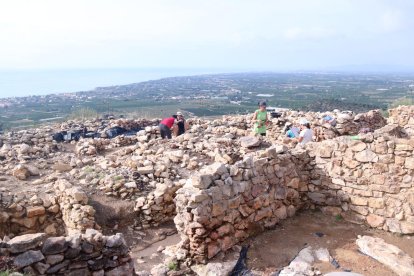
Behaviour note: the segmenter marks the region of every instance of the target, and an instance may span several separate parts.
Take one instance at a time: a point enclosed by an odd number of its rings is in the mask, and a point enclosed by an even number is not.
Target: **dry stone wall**
[[[307,185],[310,176],[308,164],[310,160],[307,156],[305,151],[299,150],[288,153],[284,147],[273,147],[261,152],[256,156],[248,156],[232,165],[226,165],[219,163],[215,163],[202,169],[188,179],[184,187],[177,191],[176,201],[177,215],[174,219],[178,230],[182,237],[182,246],[196,262],[204,262],[222,251],[226,251],[258,230],[274,226],[277,222],[293,215],[303,205],[302,194],[307,191]]]
[[[43,232],[49,235],[59,235],[64,234],[64,230],[62,226],[63,222],[59,206],[56,197],[47,196],[42,199],[36,197],[29,201],[24,201],[14,202],[0,210],[0,237],[7,235],[18,235],[30,233]]]
[[[174,217],[176,213],[175,210],[176,208],[174,200],[175,195],[177,190],[183,186],[183,182],[181,181],[171,182],[173,181],[166,181],[163,183],[157,183],[156,188],[153,192],[151,192],[145,197],[140,197],[136,200],[135,209],[137,212],[140,222],[143,228],[148,228],[151,226],[158,226],[161,222],[171,221]]]
[[[409,136],[414,136],[414,105],[412,106],[400,106],[396,108],[392,109],[389,110],[389,113],[388,124],[396,124],[404,128]]]
[[[181,247],[195,262],[203,262],[252,235],[255,231],[274,226],[280,220],[291,216],[300,208],[319,208],[326,213],[343,217],[347,220],[392,232],[407,234],[414,234],[414,136],[403,135],[403,129],[397,125],[388,125],[371,133],[361,134],[357,137],[345,136],[316,143],[310,143],[304,148],[296,148],[289,150],[282,146],[275,146],[262,151],[245,155],[244,159],[233,164],[215,163],[200,170],[191,176],[182,188],[177,191],[175,199],[177,214],[174,220],[182,239]],[[379,119],[378,126],[384,123]],[[363,123],[367,120],[360,118]]]
[[[65,224],[66,232],[70,234],[73,233],[84,232],[86,229],[91,228],[98,229],[99,227],[95,222],[95,209],[90,205],[88,205],[88,198],[85,192],[78,187],[73,185],[68,181],[64,179],[56,181],[56,192],[62,215],[62,218]]]
[[[94,216],[95,212],[94,208],[88,204],[88,198],[85,192],[78,187],[73,185],[65,179],[60,179],[55,183],[56,189],[56,196],[46,195],[40,197],[34,196],[29,200],[23,200],[12,202],[7,206],[1,208],[0,213],[0,237],[7,235],[20,235],[29,233],[44,232],[51,236],[61,235],[66,233],[83,232],[89,228],[99,229],[99,227],[95,222]]]
[[[311,202],[320,207],[326,212],[341,215],[346,219],[356,223],[366,223],[373,227],[397,233],[410,234],[414,233],[414,137],[404,138],[397,138],[378,130],[373,134],[362,136],[360,141],[354,141],[347,137],[341,137],[336,139],[310,144],[307,151],[314,159],[308,195]]]
[[[0,242],[0,250],[3,255],[8,255],[13,258],[13,265],[20,271],[28,275],[74,275],[96,276],[100,275],[121,276],[128,276],[133,275],[133,265],[128,248],[122,234],[118,234],[111,236],[105,236],[93,229],[88,229],[85,234],[76,234],[63,237],[49,237],[44,233],[29,234],[16,237],[7,241]]]

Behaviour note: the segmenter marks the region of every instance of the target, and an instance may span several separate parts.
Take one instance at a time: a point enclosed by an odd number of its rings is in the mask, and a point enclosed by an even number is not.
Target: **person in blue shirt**
[[[288,121],[285,125],[285,133],[288,138],[295,138],[299,136],[299,128],[298,128],[291,123],[289,122]]]
[[[323,121],[330,124],[331,126],[335,127],[336,125],[336,119],[333,117],[329,115],[325,115],[323,118]]]

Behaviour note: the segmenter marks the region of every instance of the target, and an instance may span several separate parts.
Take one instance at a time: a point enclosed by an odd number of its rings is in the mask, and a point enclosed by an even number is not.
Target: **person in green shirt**
[[[266,102],[262,101],[260,102],[259,103],[259,109],[255,111],[253,119],[254,125],[254,133],[263,136],[267,135],[266,134],[266,126],[268,123],[268,117],[266,107]]]

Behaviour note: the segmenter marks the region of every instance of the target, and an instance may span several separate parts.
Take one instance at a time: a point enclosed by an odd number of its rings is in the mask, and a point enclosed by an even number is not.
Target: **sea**
[[[93,90],[95,87],[102,87],[116,85],[121,85],[141,82],[151,80],[155,80],[168,77],[221,73],[215,69],[173,69],[169,68],[165,69],[162,68],[158,69],[71,69],[39,70],[0,70],[0,98],[17,97],[36,95],[42,95]]]

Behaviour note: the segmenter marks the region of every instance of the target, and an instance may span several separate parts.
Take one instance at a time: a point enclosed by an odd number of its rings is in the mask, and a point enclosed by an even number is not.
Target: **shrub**
[[[79,119],[84,120],[88,119],[97,118],[98,116],[98,112],[95,110],[91,108],[87,107],[83,107],[73,111],[69,116],[69,119]]]
[[[414,98],[408,97],[404,97],[394,100],[391,104],[390,102],[389,108],[394,108],[399,106],[400,105],[414,105]]]

